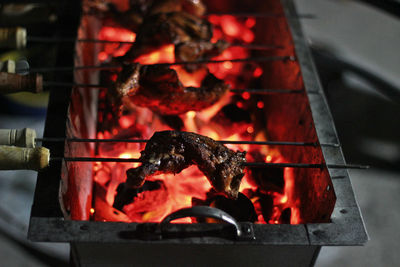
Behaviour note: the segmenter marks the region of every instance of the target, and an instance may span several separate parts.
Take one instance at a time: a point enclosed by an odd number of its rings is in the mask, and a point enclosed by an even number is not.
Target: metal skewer
[[[180,62],[168,63],[144,64],[141,66],[174,66],[179,65],[202,64],[216,64],[228,62],[234,63],[245,62],[259,62],[282,61],[296,61],[296,58],[293,56],[270,56],[268,57],[242,58],[235,59],[215,60],[201,60]],[[76,66],[56,67],[40,68],[20,69],[16,72],[26,71],[35,72],[48,72],[65,71],[88,70],[106,70],[119,69],[123,67],[120,65],[90,65],[86,66]]]
[[[51,137],[37,138],[36,135],[36,131],[28,128],[22,129],[0,129],[0,145],[24,147],[34,148],[37,142],[69,142],[92,143],[117,143],[121,142],[126,143],[144,143],[148,142],[148,139],[100,139],[78,138]],[[319,143],[315,142],[305,142],[283,141],[241,141],[219,140],[220,143],[225,144],[237,144],[260,145],[278,145],[301,146],[310,146],[317,147]],[[340,147],[340,144],[330,143],[322,143],[321,146]]]
[[[92,139],[70,138],[55,138],[48,137],[44,138],[35,138],[35,142],[72,142],[95,143],[116,143],[120,142],[127,143],[144,143],[148,142],[148,139]],[[216,142],[224,144],[237,144],[260,145],[278,145],[301,146],[314,146],[315,148],[319,144],[315,142],[302,142],[280,141],[238,141],[220,140]],[[319,145],[324,146],[340,147],[340,144],[328,143],[323,144]]]
[[[259,168],[274,167],[279,168],[284,167],[305,168],[318,168],[322,169],[325,165],[327,168],[342,169],[368,169],[371,167],[367,165],[344,164],[325,164],[321,163],[317,164],[303,163],[275,163],[253,162],[246,162],[243,166],[254,168]]]
[[[107,89],[110,87],[106,85],[96,84],[89,84],[71,83],[62,82],[52,81],[43,81],[43,86],[48,87],[68,87],[66,88],[75,87],[94,88],[103,89]]]
[[[254,162],[247,162],[242,164],[246,167],[255,168],[265,168],[269,167],[280,168],[284,167],[303,168],[323,168],[326,166],[327,168],[346,169],[367,169],[371,167],[366,165],[342,164],[334,164],[312,163],[276,163]],[[104,158],[82,157],[54,157],[49,159],[52,161],[61,161],[63,160],[69,162],[108,162],[129,163],[139,163],[142,161],[137,158]]]
[[[269,12],[265,13],[224,13],[220,12],[222,13],[210,13],[204,14],[204,17],[213,16],[213,15],[218,16],[223,16],[225,15],[237,17],[245,17],[266,18],[281,18],[285,17],[288,18],[309,19],[314,19],[318,18],[316,15],[312,14],[298,14],[295,16],[287,16],[283,14],[278,14]],[[98,16],[98,14],[94,12],[83,12],[83,15],[88,16]],[[12,0],[8,0],[6,1],[10,1]]]
[[[90,39],[77,39],[73,38],[53,37],[45,37],[31,36],[27,36],[27,41],[31,42],[46,43],[54,43],[77,42],[94,43],[107,44],[133,44],[136,42],[132,41],[114,41],[110,40]],[[234,43],[230,43],[230,47],[241,47],[254,50],[262,50],[281,49],[285,47],[280,45],[266,44],[252,44]]]
[[[305,92],[301,89],[276,89],[258,88],[260,89],[254,88],[244,88],[240,89],[230,89],[231,92],[240,94],[246,92],[248,92],[252,94],[267,94],[282,93],[282,94],[289,93],[287,94],[296,93],[301,93]],[[86,84],[72,83],[68,83],[52,81],[43,81],[43,86],[46,87],[66,87],[68,88],[73,87],[94,88],[103,89],[107,89],[110,87],[106,85],[96,84]]]
[[[210,16],[214,15],[219,16],[227,15],[237,17],[246,17],[265,18],[283,18],[281,17],[291,18],[284,14],[268,13],[208,13],[203,16]],[[317,17],[316,15],[312,14],[298,14],[294,17],[301,19],[316,19]]]
[[[36,131],[28,128],[22,129],[0,129],[0,145],[24,147],[34,148],[37,142],[63,142],[98,143],[116,143],[120,142],[129,143],[144,143],[148,142],[148,139],[101,139],[79,138],[50,137],[38,138],[36,136]],[[220,143],[225,144],[238,144],[261,145],[279,145],[302,146],[312,146],[317,147],[319,143],[315,142],[305,142],[283,141],[241,141],[219,140]],[[330,143],[326,143],[319,145],[324,146],[340,147],[340,144]]]

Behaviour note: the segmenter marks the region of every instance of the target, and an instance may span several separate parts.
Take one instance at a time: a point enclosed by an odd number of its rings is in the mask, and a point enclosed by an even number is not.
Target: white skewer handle
[[[27,32],[25,28],[19,27],[11,27],[7,28],[0,28],[0,48],[19,49],[25,48],[26,47],[27,39]]]
[[[12,146],[0,146],[0,170],[33,170],[38,171],[48,166],[50,158],[50,151],[46,148],[42,147],[32,148],[24,148]]]
[[[19,147],[34,148],[36,144],[35,140],[36,136],[36,131],[33,129],[27,128],[23,128],[25,129],[0,129],[0,145],[15,146]]]

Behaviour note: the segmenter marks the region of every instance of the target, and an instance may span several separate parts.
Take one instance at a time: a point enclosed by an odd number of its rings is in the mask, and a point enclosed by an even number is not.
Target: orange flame
[[[146,64],[167,63],[171,63],[175,62],[174,46],[175,45],[171,44],[170,45],[166,45],[155,51],[151,52],[147,54],[144,54],[138,57],[138,58],[134,61],[142,64]]]
[[[116,27],[102,27],[98,35],[98,39],[101,40],[113,41],[122,42],[135,42],[136,34],[124,28]],[[100,62],[106,61],[110,57],[117,57],[122,56],[131,48],[132,44],[107,43],[106,43],[103,48],[104,50],[98,54],[98,58]]]

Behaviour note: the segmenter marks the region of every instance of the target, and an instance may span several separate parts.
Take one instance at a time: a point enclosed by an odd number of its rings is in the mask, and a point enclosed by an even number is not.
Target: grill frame
[[[182,248],[186,246],[207,250],[212,246],[227,245],[227,250],[238,244],[242,248],[251,247],[264,258],[270,257],[284,260],[293,253],[299,253],[306,258],[298,264],[307,265],[313,265],[321,246],[364,245],[368,238],[361,214],[352,189],[348,171],[344,169],[328,169],[337,198],[336,204],[331,219],[331,223],[322,223],[291,225],[250,225],[256,240],[243,240],[239,241],[232,238],[225,238],[201,235],[197,237],[176,238],[166,238],[159,240],[152,240],[151,234],[156,224],[149,224],[141,238],[128,238],[120,233],[131,233],[139,231],[140,224],[134,223],[78,221],[65,220],[62,214],[59,202],[59,186],[62,163],[56,162],[43,172],[39,173],[31,215],[28,234],[28,238],[33,241],[58,242],[70,242],[72,246],[72,253],[76,261],[81,262],[83,258],[90,254],[90,250],[107,251],[114,255],[119,254],[123,260],[125,255],[129,255],[118,243],[122,243],[122,247],[134,249],[140,247],[150,245],[167,249],[176,246]],[[302,32],[295,8],[292,0],[281,0],[295,46],[296,55],[300,65],[306,92],[308,97],[319,142],[324,143],[339,143],[333,121],[308,47]],[[60,115],[66,117],[71,89],[61,90],[56,88],[51,90],[44,137],[66,137],[66,130],[65,121],[59,119]],[[189,225],[175,224],[169,229],[173,232],[197,233],[209,230],[220,232],[230,231],[226,225],[195,224]],[[74,27],[66,27],[63,36],[76,38],[76,30],[79,24],[80,6],[79,1],[69,1],[68,6],[72,14],[79,15],[62,18],[64,23],[68,23]],[[341,147],[322,146],[321,148],[326,162],[330,164],[345,164]],[[73,59],[65,55],[73,55],[74,45],[66,43],[62,45],[57,62],[61,65],[68,63],[73,64]],[[48,147],[52,152],[52,156],[64,156],[64,144],[60,143],[44,142],[43,146]],[[56,77],[58,81],[69,82],[74,81],[72,75],[58,73]],[[276,247],[283,249],[280,253],[274,252]],[[180,249],[176,256],[186,258],[179,253]],[[167,253],[166,258],[175,258]],[[241,223],[243,227],[249,224]],[[263,249],[258,249],[261,244]],[[197,260],[200,264],[201,257]]]

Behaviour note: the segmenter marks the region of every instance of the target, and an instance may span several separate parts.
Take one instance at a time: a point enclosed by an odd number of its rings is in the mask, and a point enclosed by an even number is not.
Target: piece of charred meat
[[[110,113],[120,115],[123,107],[123,98],[130,95],[134,95],[139,87],[139,83],[140,65],[138,64],[128,64],[123,67],[122,71],[118,75],[116,82],[110,86],[107,92],[106,102]],[[108,121],[107,119],[103,121]]]
[[[150,1],[142,0],[136,0],[130,1],[130,9],[121,11],[117,4],[104,1],[100,0],[87,0],[83,6],[85,13],[92,14],[101,19],[103,23],[108,26],[118,26],[126,28],[134,32],[138,31],[139,27],[142,23],[145,16],[151,5]]]
[[[217,56],[223,52],[223,51],[229,47],[229,45],[225,40],[220,40],[215,43],[212,43],[208,41],[200,41],[196,42],[190,41],[177,44],[175,48],[175,57],[176,61],[180,61],[183,62],[199,60],[213,57]]]
[[[186,12],[195,16],[199,17],[203,16],[206,10],[205,5],[199,0],[162,0],[160,1],[154,1],[149,9],[149,14],[165,13],[174,12]]]
[[[229,86],[209,72],[202,81],[201,87],[186,87],[180,82],[176,71],[166,66],[154,65],[156,66],[142,66],[138,64],[125,65],[117,80],[115,85],[111,90],[116,98],[117,105],[119,99],[127,95],[129,103],[139,106],[148,108],[157,113],[164,115],[176,115],[191,111],[199,111],[212,105],[218,101],[225,93],[229,88]]]
[[[125,96],[128,96],[135,95],[140,85],[139,83],[140,77],[140,71],[142,66],[141,65],[137,63],[132,63],[134,64],[124,64],[122,69],[120,73],[119,73],[116,81],[111,91],[112,94],[117,98],[121,98]]]
[[[229,47],[229,43],[223,40],[219,40],[215,43],[211,43],[210,41],[191,41],[180,43],[175,46],[175,60],[178,62],[182,62],[199,61],[208,59],[217,56],[223,52],[223,51]],[[199,64],[188,64],[183,66],[187,71],[191,72],[197,70],[203,66]]]
[[[163,173],[179,173],[184,169],[194,164],[198,166],[199,170],[203,172],[217,193],[221,194],[232,199],[237,199],[241,180],[244,175],[245,152],[234,152],[215,140],[195,133],[174,131],[163,131],[161,132],[156,132],[147,143],[144,151],[141,152],[140,160],[142,164],[141,166],[127,170],[127,178],[126,182],[119,185],[113,206],[118,209],[121,209],[132,200],[130,193],[132,189],[141,187],[144,184],[146,177]]]
[[[204,15],[206,9],[204,4],[199,0],[163,0],[159,1],[143,0],[129,0],[129,9],[124,11],[119,10],[116,4],[97,0],[90,0],[83,6],[86,13],[94,14],[102,18],[103,20],[108,19],[112,20],[114,23],[131,30],[137,32],[145,17],[148,16],[160,13],[181,12],[185,12],[195,16],[200,17]]]
[[[119,59],[126,60],[132,60],[143,54],[147,54],[156,50],[165,45],[172,44],[177,44],[190,41],[196,42],[197,41],[209,41],[212,37],[212,26],[208,21],[185,12],[172,12],[168,13],[159,13],[146,17],[140,27],[134,44],[130,50],[122,57]]]

